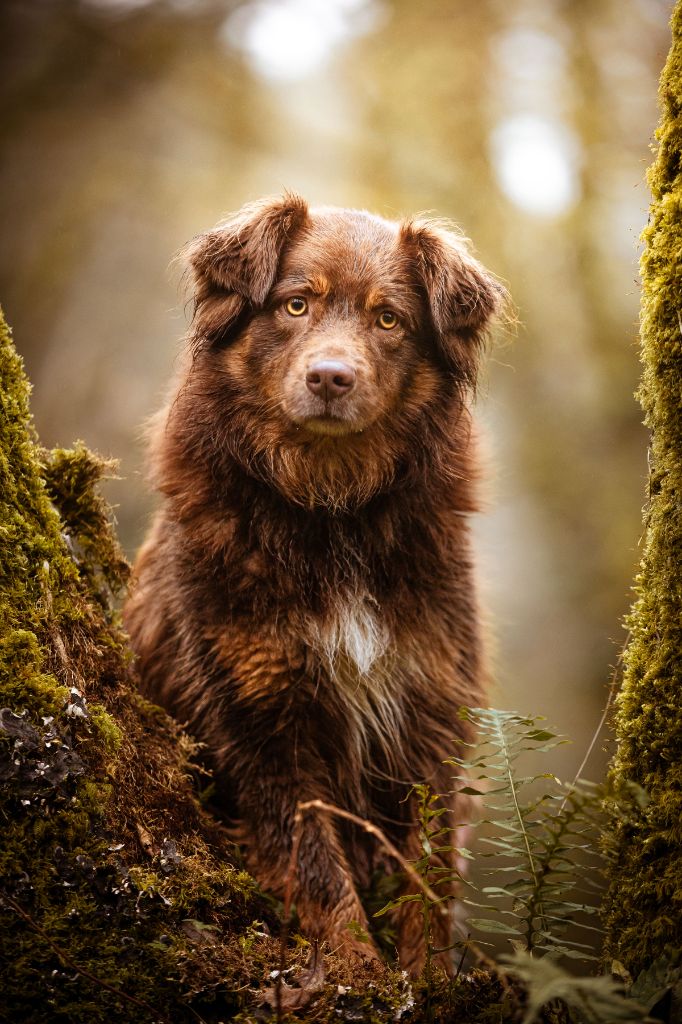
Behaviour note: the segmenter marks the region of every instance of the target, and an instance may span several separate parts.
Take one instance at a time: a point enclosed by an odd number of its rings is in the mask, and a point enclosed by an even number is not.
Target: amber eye
[[[390,330],[396,327],[398,323],[398,317],[392,310],[384,310],[379,316],[377,322],[380,327],[385,330]]]
[[[287,312],[292,316],[297,317],[306,313],[308,308],[308,303],[303,297],[293,297],[288,300],[285,307]]]

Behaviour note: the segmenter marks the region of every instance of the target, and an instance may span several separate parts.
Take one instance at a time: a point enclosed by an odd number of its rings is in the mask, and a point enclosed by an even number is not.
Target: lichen
[[[639,801],[625,817],[616,817],[609,845],[614,855],[610,888],[605,901],[608,957],[620,960],[634,976],[659,957],[665,945],[682,946],[682,629],[682,263],[682,5],[677,2],[672,18],[672,46],[659,84],[662,116],[658,131],[656,156],[648,176],[652,197],[649,223],[643,234],[645,246],[641,261],[641,353],[643,372],[639,396],[651,434],[649,494],[645,513],[645,535],[643,555],[635,586],[636,599],[628,622],[630,637],[625,656],[625,672],[615,722],[618,745],[611,772],[615,785],[638,784],[648,793],[648,802]]]

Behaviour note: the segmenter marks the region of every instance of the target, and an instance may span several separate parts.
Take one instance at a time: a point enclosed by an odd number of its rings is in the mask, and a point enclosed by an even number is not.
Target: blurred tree
[[[490,98],[485,85],[490,68],[490,41],[502,22],[495,0],[483,0],[475,5],[460,3],[446,6],[436,0],[428,0],[417,5],[406,0],[392,0],[390,20],[379,37],[366,39],[348,58],[358,97],[363,97],[362,126],[356,141],[356,158],[369,185],[369,201],[375,209],[386,209],[391,216],[423,210],[451,217],[466,226],[486,260],[496,252],[495,195],[488,146],[491,113]]]
[[[607,952],[635,974],[665,954],[666,948],[679,951],[682,945],[682,710],[679,703],[682,686],[682,481],[682,272],[679,255],[682,250],[682,4],[678,0],[672,20],[673,43],[661,80],[662,119],[657,134],[659,151],[648,175],[653,197],[650,221],[644,233],[645,249],[642,259],[641,353],[644,370],[639,396],[651,431],[649,500],[645,515],[645,548],[636,585],[637,599],[630,617],[630,639],[625,658],[625,674],[616,719],[618,750],[610,772],[616,784],[638,783],[648,794],[649,802],[626,819],[615,821],[613,840],[615,856],[606,903]]]

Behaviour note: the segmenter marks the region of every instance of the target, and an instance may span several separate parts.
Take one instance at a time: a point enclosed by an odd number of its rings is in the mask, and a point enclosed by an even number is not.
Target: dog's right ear
[[[275,281],[281,256],[286,243],[307,220],[308,208],[304,200],[296,194],[288,193],[283,196],[260,200],[246,205],[241,210],[214,229],[195,238],[185,251],[194,279],[194,338],[200,345],[202,338],[211,342],[224,340],[243,312],[263,305]]]

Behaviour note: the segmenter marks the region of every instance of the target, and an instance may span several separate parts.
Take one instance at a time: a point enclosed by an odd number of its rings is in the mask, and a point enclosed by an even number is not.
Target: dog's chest
[[[403,731],[404,703],[395,640],[379,605],[365,590],[338,595],[324,616],[310,617],[306,622],[302,639],[320,665],[319,699],[331,700],[340,710],[359,749],[367,753],[371,739],[387,749],[387,760],[393,757]]]
[[[375,599],[364,590],[351,593],[340,593],[323,615],[309,617],[306,621],[303,640],[320,658],[332,673],[336,674],[343,666],[357,677],[365,677],[369,680],[377,670],[379,664],[385,657],[391,645],[391,636],[382,611]]]

